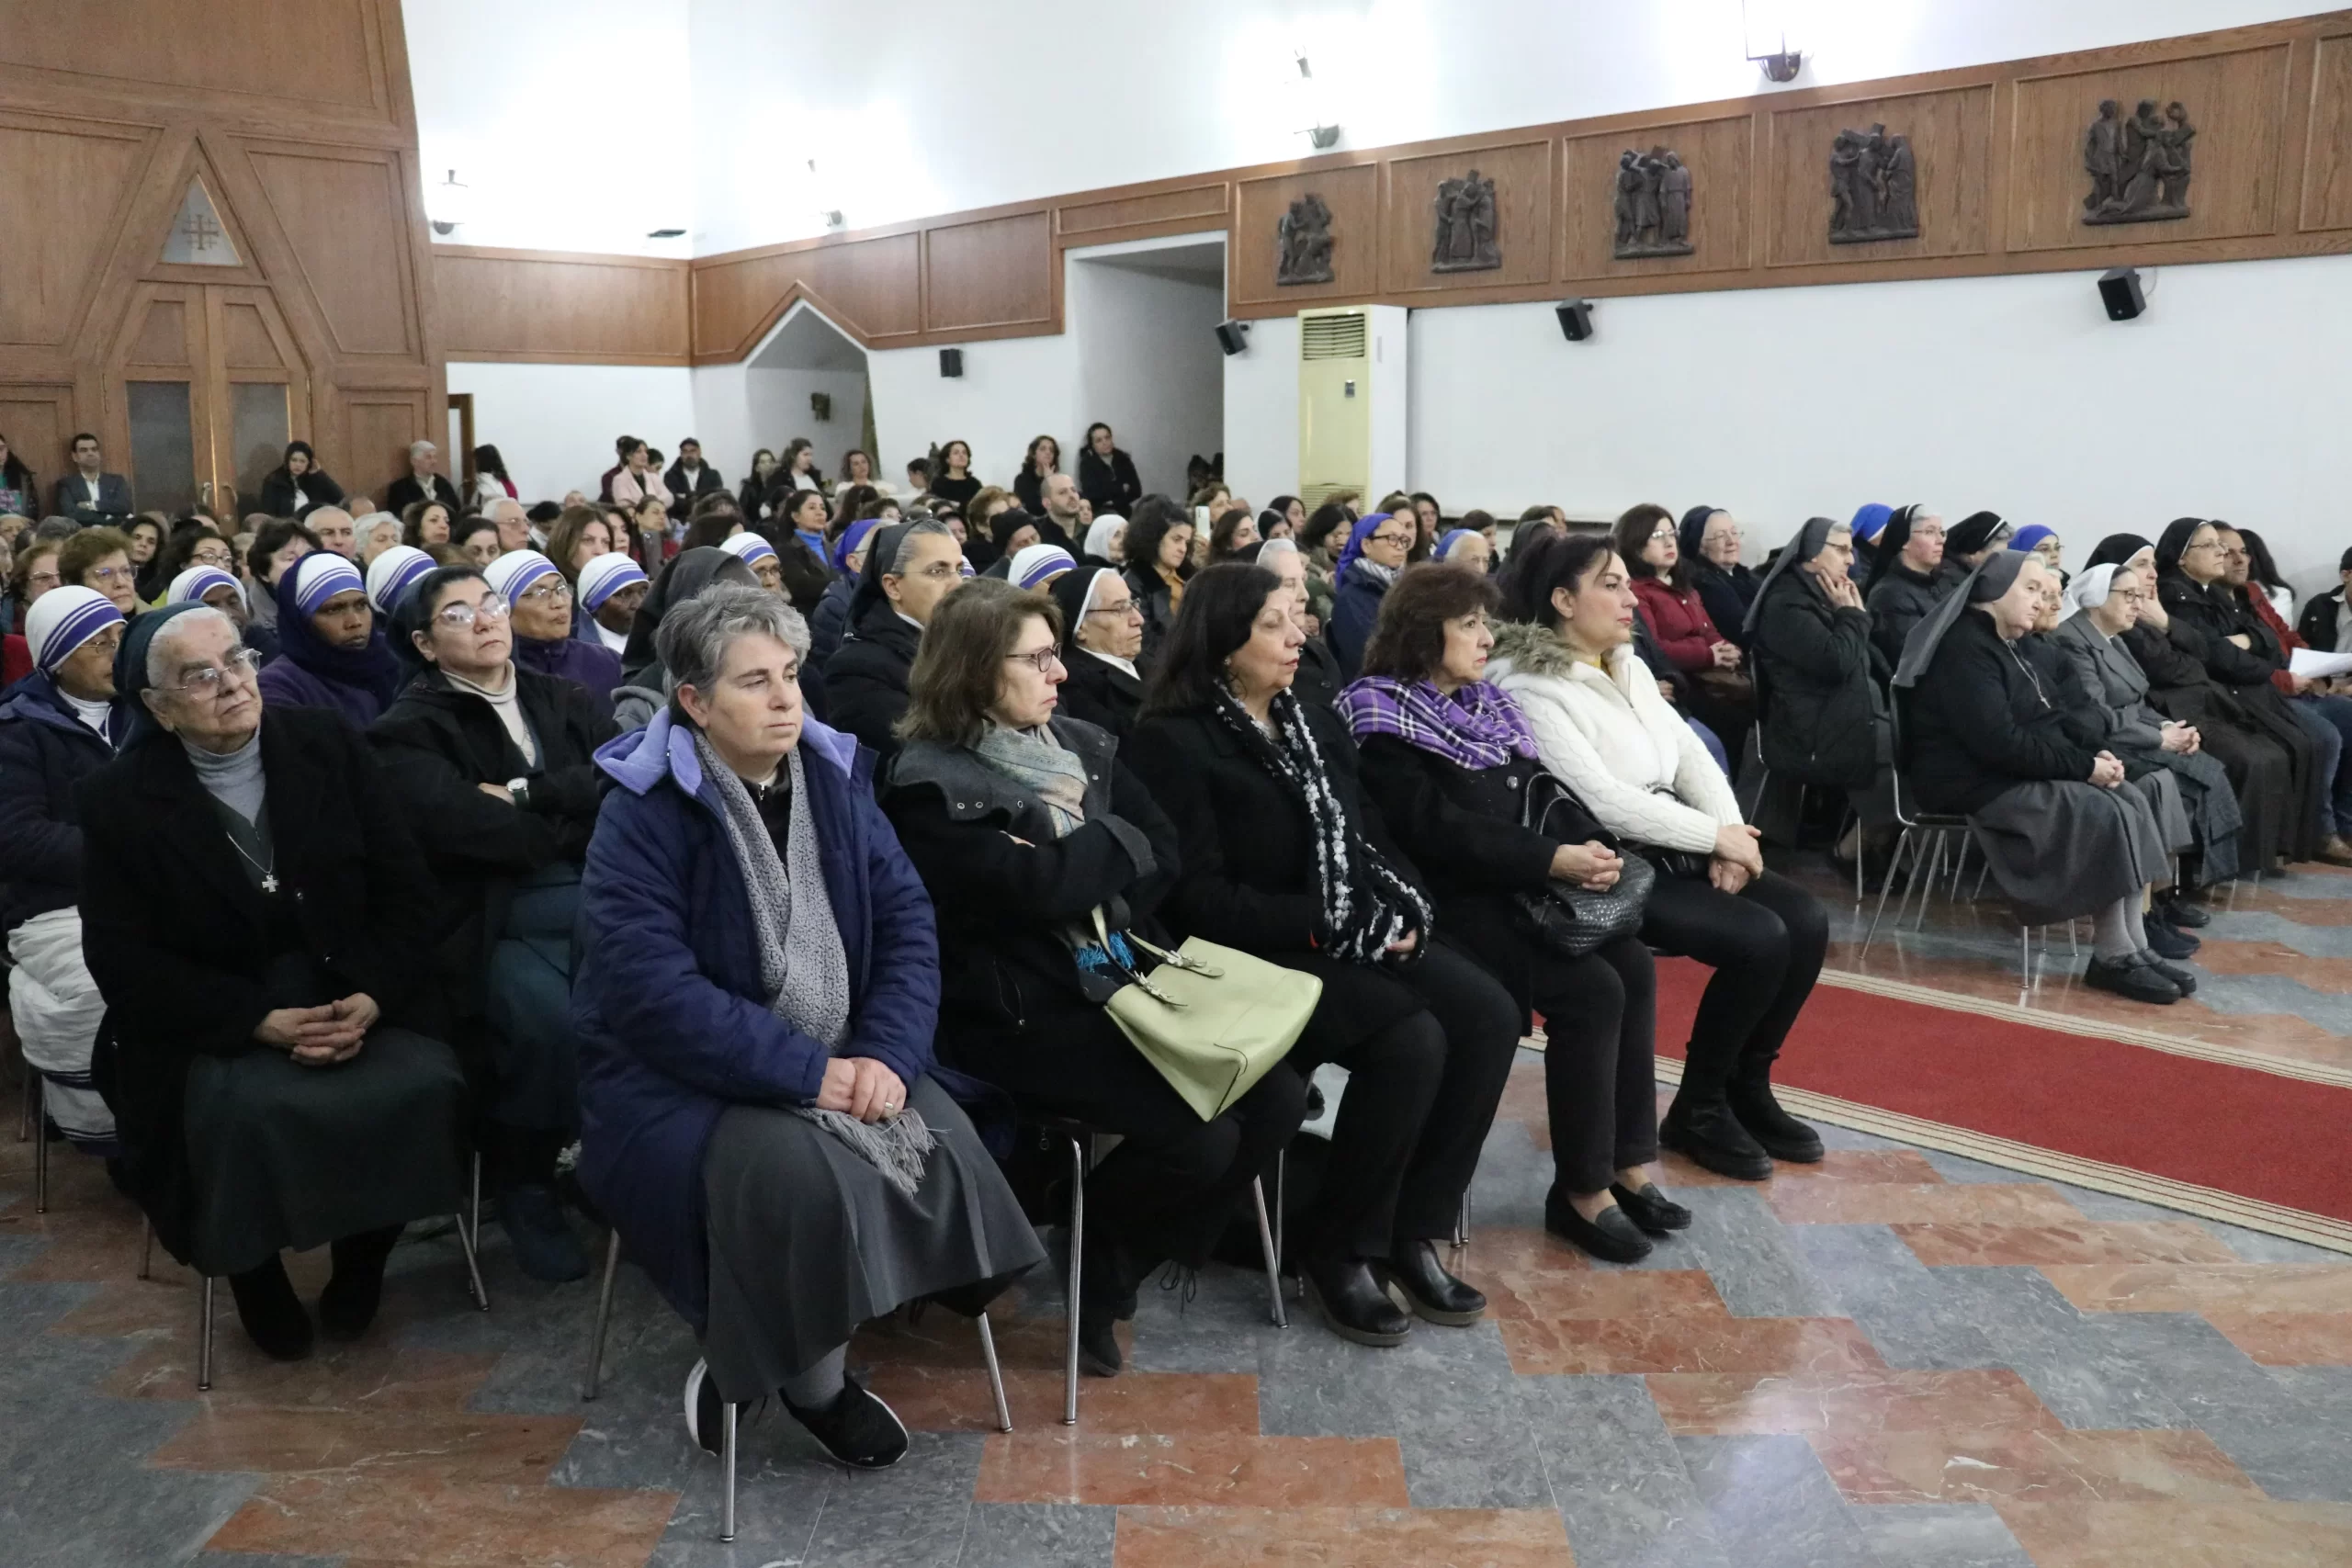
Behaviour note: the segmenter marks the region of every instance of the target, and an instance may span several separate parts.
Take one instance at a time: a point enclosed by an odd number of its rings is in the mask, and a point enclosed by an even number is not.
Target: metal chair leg
[[[1080,1336],[1084,1213],[1084,1185],[1088,1156],[1083,1139],[1074,1136],[1070,1140],[1072,1164],[1071,1219],[1069,1227],[1067,1307],[1066,1389],[1064,1426],[1075,1426],[1078,1421]]]
[[[24,1074],[24,1089],[17,1141],[21,1143],[30,1140],[34,1128],[35,1108],[40,1097],[39,1073],[23,1055],[20,1048],[20,1060]]]
[[[1920,905],[1915,930],[1923,931],[1936,886],[1940,877],[1948,843],[1948,834],[1939,830],[1932,833],[1932,843],[1924,878],[1915,875],[1910,885],[1905,885],[1905,906],[1906,909],[1913,885],[1920,888]]]
[[[470,1210],[468,1235],[469,1249],[478,1249],[481,1210],[481,1156],[477,1148],[472,1155],[470,1164]],[[469,1222],[469,1216],[460,1216],[460,1228],[467,1228]]]
[[[34,1134],[34,1158],[36,1198],[36,1213],[45,1214],[48,1207],[49,1170],[49,1145],[48,1126],[44,1104],[35,1119]]]
[[[143,1235],[141,1260],[137,1277],[143,1281],[152,1279],[152,1256],[154,1235],[152,1221],[144,1221],[143,1225]]]
[[[1287,1256],[1284,1249],[1285,1238],[1286,1153],[1286,1149],[1278,1152],[1275,1176],[1272,1221],[1273,1242],[1279,1279],[1279,1261]]]
[[[607,1335],[620,1252],[620,1238],[616,1227],[610,1234],[593,1332],[586,1379],[582,1394],[582,1401],[594,1401],[600,1390],[601,1363]]]
[[[2021,946],[2021,994],[2030,993],[2031,983],[2031,928],[2021,924],[2019,928]]]
[[[989,1314],[983,1310],[976,1319],[981,1349],[994,1403],[998,1431],[1010,1433],[1013,1427]]]
[[[1885,902],[1901,871],[1905,852],[1916,852],[1915,829],[1905,827],[1901,833],[1883,882],[1881,895],[1858,956],[1865,956],[1883,915]],[[1898,908],[1898,927],[1902,913]]]
[[[1466,1248],[1471,1239],[1471,1208],[1469,1193],[1466,1188],[1461,1197],[1456,1214],[1452,1246],[1457,1250]]]
[[[488,1313],[491,1303],[479,1269],[477,1255],[472,1237],[468,1230],[466,1215],[460,1213],[453,1217],[468,1269],[469,1292],[480,1311]]]
[[[1263,1255],[1272,1323],[1278,1328],[1287,1328],[1286,1314],[1282,1293],[1277,1253],[1261,1179],[1253,1179],[1251,1189],[1260,1239]]]
[[[211,1370],[215,1317],[214,1278],[208,1275],[203,1278],[199,1296],[199,1350],[198,1382],[198,1392],[209,1392],[212,1385]]]
[[[736,1538],[737,1465],[738,1449],[738,1410],[733,1401],[722,1401],[724,1488],[722,1529],[719,1539],[723,1542],[732,1542]]]

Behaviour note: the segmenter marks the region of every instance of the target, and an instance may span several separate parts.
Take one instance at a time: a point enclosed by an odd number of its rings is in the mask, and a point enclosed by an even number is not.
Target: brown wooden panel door
[[[170,512],[212,500],[218,479],[210,444],[212,378],[208,369],[211,357],[204,288],[188,284],[145,284],[137,288],[119,331],[106,375],[107,468],[127,474],[139,509]]]
[[[396,479],[408,473],[407,447],[420,438],[444,443],[447,437],[428,412],[429,394],[424,391],[370,391],[345,393],[344,403],[348,438],[349,473],[338,476],[348,491],[368,495],[381,504],[386,490]]]
[[[216,483],[216,504],[229,504],[221,487],[240,497],[239,513],[258,501],[262,479],[280,464],[288,440],[311,437],[310,378],[276,300],[267,289],[251,287],[212,287],[205,288],[209,458]]]
[[[25,499],[25,514],[37,520],[49,510],[49,488],[71,468],[65,444],[81,426],[75,422],[74,388],[65,383],[0,382],[0,438],[6,439],[10,453],[34,472],[35,495]]]

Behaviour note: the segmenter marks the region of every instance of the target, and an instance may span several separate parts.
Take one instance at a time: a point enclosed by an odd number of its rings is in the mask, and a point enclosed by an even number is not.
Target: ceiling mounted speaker
[[[948,378],[960,378],[964,373],[964,356],[961,348],[943,348],[940,352],[940,376]]]
[[[1555,309],[1564,335],[1569,342],[1585,342],[1593,336],[1592,306],[1584,299],[1572,299],[1559,303]]]
[[[1228,320],[1217,325],[1215,331],[1223,353],[1228,356],[1238,355],[1246,349],[1248,342],[1249,322]]]
[[[2140,276],[2136,269],[2127,266],[2109,269],[2099,277],[2098,287],[2109,320],[2120,321],[2135,319],[2144,312],[2146,304]]]

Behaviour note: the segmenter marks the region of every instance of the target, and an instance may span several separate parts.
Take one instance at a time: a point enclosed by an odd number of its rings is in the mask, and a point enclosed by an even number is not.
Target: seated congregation
[[[1013,492],[979,486],[962,442],[911,468],[904,505],[848,464],[831,496],[804,443],[759,461],[741,492],[624,438],[600,499],[526,513],[509,491],[462,509],[423,452],[401,529],[333,505],[307,464],[304,516],[266,520],[241,547],[193,517],[163,540],[152,595],[132,589],[130,541],[103,525],[19,555],[54,568],[13,619],[29,671],[0,699],[0,878],[15,1016],[59,1129],[109,1164],[172,1255],[230,1285],[245,1334],[274,1358],[368,1332],[404,1224],[461,1211],[475,1161],[520,1269],[553,1282],[591,1271],[570,1207],[613,1231],[701,1344],[684,1402],[694,1439],[719,1452],[722,1411],[774,1396],[842,1463],[887,1466],[907,1450],[905,1427],[846,1365],[860,1324],[923,1302],[973,1317],[1046,1258],[1032,1217],[1052,1210],[1012,1150],[1040,1125],[1116,1138],[1088,1175],[1077,1337],[1086,1371],[1114,1377],[1145,1282],[1199,1269],[1300,1143],[1326,1065],[1346,1069],[1326,1140],[1295,1160],[1281,1262],[1335,1335],[1380,1348],[1487,1312],[1445,1252],[1521,1039],[1541,1023],[1553,1163],[1546,1228],[1600,1260],[1636,1262],[1692,1221],[1660,1184],[1662,1148],[1738,1181],[1823,1157],[1823,1141],[1774,1098],[1774,1067],[1827,954],[1826,911],[1767,861],[1733,773],[1832,793],[1852,819],[1838,852],[1884,868],[1902,798],[1968,818],[1996,885],[2026,921],[2093,920],[2087,983],[2152,1003],[2191,992],[2199,892],[2246,871],[2315,853],[2352,863],[2351,702],[2285,673],[2295,636],[2248,576],[2259,540],[2201,519],[2107,541],[2070,581],[2049,537],[1981,513],[1949,531],[1924,507],[1811,521],[1758,572],[1727,511],[1638,506],[1603,531],[1534,507],[1505,539],[1482,513],[1449,526],[1432,497],[1250,509],[1214,483],[1188,507],[1152,494],[1099,425],[1080,483],[1032,457]],[[1299,1002],[1283,1035],[1212,1103],[1114,1005],[1205,965],[1198,943],[1244,958]],[[1711,969],[1671,1108],[1656,1110],[1657,955]],[[298,1299],[279,1254],[326,1245],[334,1271],[313,1310]]]

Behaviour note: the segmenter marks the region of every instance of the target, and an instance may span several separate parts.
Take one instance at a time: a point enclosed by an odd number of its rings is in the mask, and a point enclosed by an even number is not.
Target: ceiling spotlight
[[[445,237],[470,218],[473,208],[471,188],[456,180],[454,169],[449,169],[444,181],[428,193],[428,210],[430,225],[435,233]]]
[[[844,212],[830,199],[832,193],[830,184],[820,172],[815,158],[807,160],[811,189],[816,195],[818,202],[817,215],[827,231],[842,229],[845,224]]]
[[[1804,60],[1801,50],[1790,50],[1787,39],[1787,0],[1742,0],[1746,58],[1758,64],[1766,77],[1776,84],[1792,81],[1801,70]]]
[[[1303,51],[1295,51],[1295,60],[1302,85],[1302,94],[1311,123],[1301,129],[1301,133],[1307,135],[1313,147],[1320,151],[1334,146],[1340,135],[1340,127],[1324,113],[1321,89],[1314,77],[1308,59]]]

